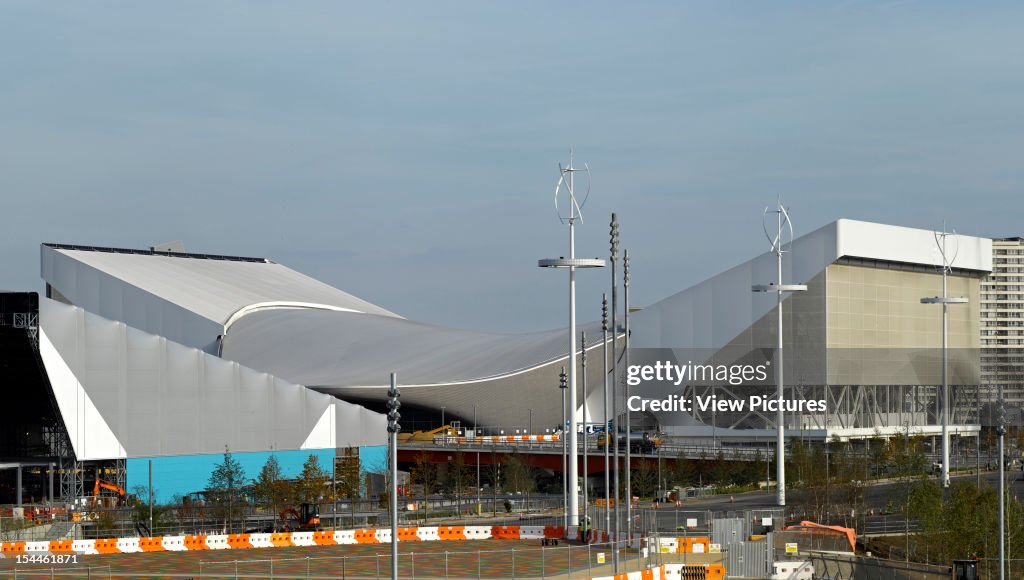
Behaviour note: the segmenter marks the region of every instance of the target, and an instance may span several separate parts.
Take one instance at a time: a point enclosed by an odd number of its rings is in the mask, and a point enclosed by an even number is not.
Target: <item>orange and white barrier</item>
[[[641,571],[618,574],[610,576],[595,577],[586,580],[667,580],[666,571],[666,564],[646,570]]]
[[[0,542],[0,558],[42,553],[96,555],[126,553],[253,549],[279,547],[390,543],[391,529],[358,529],[316,532],[300,532],[188,535],[29,542]],[[402,527],[398,529],[398,541],[403,542],[483,540],[487,539],[520,540],[578,538],[579,527],[544,526],[425,526],[421,527]],[[601,543],[610,540],[607,532],[595,530],[591,534],[590,543]],[[706,537],[691,539],[706,542]],[[634,543],[639,542],[639,536],[634,536]],[[680,550],[684,541],[680,538]]]
[[[683,580],[695,578],[701,578],[705,580],[725,580],[725,566],[721,564],[664,564],[664,580]]]

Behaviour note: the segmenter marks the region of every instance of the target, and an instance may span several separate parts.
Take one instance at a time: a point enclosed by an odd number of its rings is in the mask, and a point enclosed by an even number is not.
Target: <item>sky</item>
[[[575,242],[580,256],[606,256],[610,213],[619,214],[622,247],[631,251],[631,304],[648,305],[767,250],[761,212],[781,195],[799,236],[841,217],[936,229],[945,221],[959,232],[987,236],[1024,236],[1024,37],[1019,33],[1024,7],[1012,2],[406,2],[3,2],[0,6],[0,190],[2,214],[0,289],[41,291],[39,243],[48,242],[139,248],[181,239],[188,251],[267,257],[417,321],[493,332],[528,332],[567,326],[566,273],[536,268],[536,259],[568,254],[568,232],[554,211],[554,186],[571,150],[591,171],[591,189]],[[579,318],[594,321],[611,280],[608,269],[579,272]]]

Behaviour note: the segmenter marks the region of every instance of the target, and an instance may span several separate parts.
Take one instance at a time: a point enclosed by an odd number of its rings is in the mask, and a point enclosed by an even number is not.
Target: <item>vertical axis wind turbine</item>
[[[560,176],[555,189],[554,199],[556,212],[561,222],[569,226],[569,256],[555,259],[541,259],[538,263],[538,267],[559,268],[569,268],[569,360],[568,391],[569,397],[568,460],[568,474],[563,474],[569,482],[567,517],[569,527],[578,525],[579,506],[578,457],[577,423],[576,419],[577,405],[576,322],[576,268],[604,267],[605,263],[600,259],[576,258],[575,249],[575,221],[583,221],[582,208],[586,203],[590,190],[590,169],[585,163],[582,169],[573,167],[573,153],[570,149],[570,160],[566,168],[559,164]],[[577,198],[575,188],[575,176],[576,172],[583,172],[587,177],[587,186],[581,202]],[[562,204],[558,203],[560,197],[565,198]]]
[[[947,275],[952,271],[952,265],[959,251],[959,243],[955,231],[950,234],[946,232],[945,222],[943,222],[943,231],[933,233],[942,259],[942,296],[928,297],[921,298],[920,303],[925,304],[942,304],[942,409],[941,416],[942,438],[942,486],[947,489],[950,485],[949,466],[950,453],[949,423],[950,395],[948,381],[948,305],[953,304],[968,304],[968,297],[948,297]],[[954,236],[956,244],[951,258],[948,253],[946,241],[950,235]]]
[[[776,293],[777,299],[777,359],[775,364],[777,381],[777,397],[780,403],[776,418],[777,505],[786,506],[784,410],[781,402],[784,397],[783,346],[783,293],[806,291],[808,286],[801,284],[783,284],[783,254],[792,252],[793,228],[787,211],[780,198],[775,209],[766,206],[763,216],[763,227],[771,247],[770,252],[776,255],[777,278],[775,283],[752,285],[752,292]],[[771,214],[776,214],[776,230],[774,237],[769,231],[766,218]],[[788,244],[783,236],[788,232]],[[789,249],[784,248],[788,245]]]

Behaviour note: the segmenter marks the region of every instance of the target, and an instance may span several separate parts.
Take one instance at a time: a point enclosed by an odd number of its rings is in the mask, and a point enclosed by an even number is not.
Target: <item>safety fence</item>
[[[405,579],[468,578],[585,578],[593,576],[593,570],[608,566],[614,548],[609,544],[599,545],[570,546],[505,550],[453,551],[419,551],[403,552],[398,554],[398,577]],[[205,561],[200,563],[200,577],[205,578],[325,577],[346,579],[390,578],[390,554],[377,554],[369,556],[317,557],[284,559]],[[639,570],[654,565],[654,556],[641,557],[640,550],[622,556],[622,570]],[[624,543],[616,549],[626,549]]]

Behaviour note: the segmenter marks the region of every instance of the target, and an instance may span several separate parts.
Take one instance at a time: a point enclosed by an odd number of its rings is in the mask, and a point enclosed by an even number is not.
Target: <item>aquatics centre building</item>
[[[383,406],[390,371],[399,374],[405,428],[440,426],[441,415],[497,430],[542,432],[561,424],[558,373],[567,360],[567,330],[507,336],[458,330],[413,321],[267,259],[185,253],[171,249],[136,250],[47,243],[40,248],[45,291],[0,294],[4,375],[24,393],[18,404],[33,410],[0,425],[0,465],[10,467],[57,465],[56,495],[66,498],[83,496],[83,476],[95,466],[127,472],[126,484],[145,476],[143,462],[172,467],[195,460],[208,468],[223,452],[333,457],[338,448],[358,448],[367,456],[382,454],[386,436]],[[808,286],[785,300],[786,387],[791,396],[826,401],[826,410],[786,414],[787,433],[794,436],[853,439],[904,433],[937,434],[941,407],[941,309],[919,299],[942,294],[942,258],[932,231],[840,219],[796,239],[786,257],[784,279]],[[775,343],[774,297],[751,292],[751,286],[775,280],[775,256],[765,253],[630,315],[630,360],[641,360],[647,351],[712,358],[771,349]],[[992,268],[991,239],[961,235],[948,280],[948,294],[967,298],[967,303],[949,309],[953,432],[972,437],[978,432],[980,316],[979,287]],[[768,440],[774,432],[775,413],[701,413],[638,412],[632,424],[698,440]],[[604,417],[599,322],[580,326],[587,334],[591,363],[584,391],[590,417]],[[746,397],[728,386],[690,383],[681,393]],[[11,496],[12,470],[0,470],[0,492]],[[624,329],[619,325],[615,359],[623,361]]]

